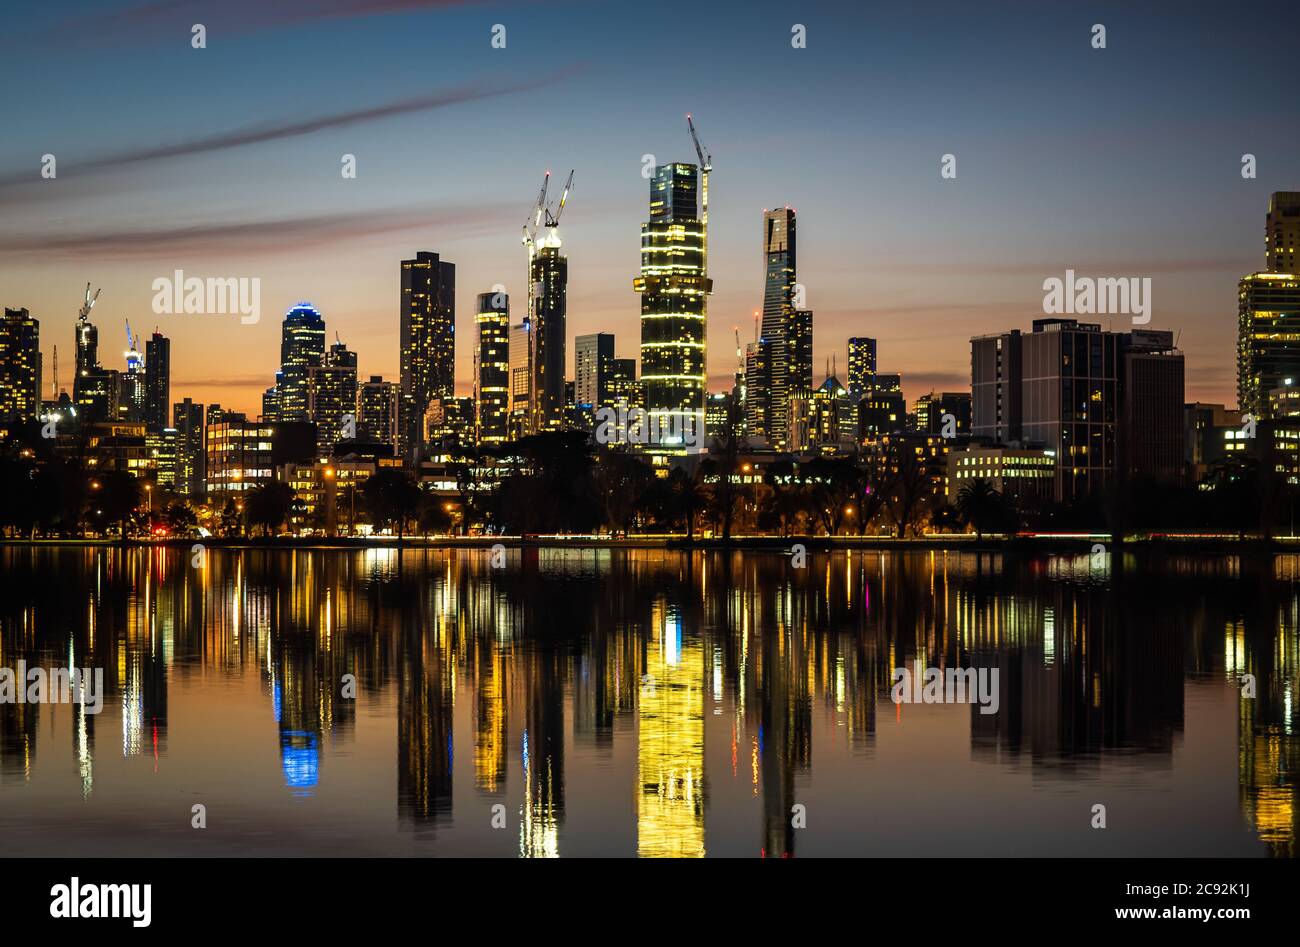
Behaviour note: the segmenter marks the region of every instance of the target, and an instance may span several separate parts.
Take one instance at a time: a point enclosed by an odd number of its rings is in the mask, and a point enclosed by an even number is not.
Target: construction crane
[[[139,370],[142,360],[137,344],[137,340],[133,337],[128,320],[124,320],[125,324],[128,346],[127,350],[124,354],[126,359],[128,371],[134,372]]]
[[[546,227],[552,229],[558,226],[560,217],[567,202],[567,199],[572,188],[574,176],[574,172],[572,168],[567,179],[558,205],[556,210],[553,215],[548,206],[545,210],[545,215]]]
[[[79,321],[87,321],[91,311],[95,305],[102,289],[96,289],[93,296],[91,294],[91,284],[88,282],[86,286],[85,295],[85,301],[79,311]]]
[[[530,211],[529,216],[522,228],[522,243],[528,251],[530,260],[531,261],[536,235],[536,231],[542,220],[545,209],[545,205],[550,175],[551,171],[547,170],[540,190],[534,206]]]
[[[707,260],[708,218],[708,186],[709,174],[712,169],[711,160],[711,154],[706,153],[701,144],[693,122],[692,116],[688,112],[687,117],[688,125],[702,173],[702,183],[701,187],[702,201],[702,219],[703,235],[702,258],[702,275],[706,280],[708,275]]]

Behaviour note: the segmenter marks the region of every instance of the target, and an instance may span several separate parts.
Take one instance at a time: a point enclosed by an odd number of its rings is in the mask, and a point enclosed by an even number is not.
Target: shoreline
[[[1099,544],[1112,553],[1118,548],[1130,552],[1300,553],[1300,537],[1265,539],[1198,535],[1164,535],[1127,538],[1116,545],[1107,533],[980,537],[951,535],[905,538],[843,536],[733,537],[729,544],[713,538],[689,541],[683,536],[637,536],[622,538],[583,536],[535,536],[408,537],[400,541],[390,537],[318,537],[142,539],[138,538],[0,539],[0,547],[85,547],[174,548],[187,551],[196,544],[211,548],[287,550],[444,549],[488,549],[499,544],[507,549],[657,549],[673,551],[787,552],[797,543],[810,552],[847,550],[902,551],[1055,552],[1089,553]]]

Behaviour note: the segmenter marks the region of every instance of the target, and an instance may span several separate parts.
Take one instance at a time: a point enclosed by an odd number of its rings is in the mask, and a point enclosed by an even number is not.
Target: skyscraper
[[[529,434],[531,422],[532,389],[534,378],[532,367],[533,363],[532,324],[526,316],[520,323],[511,326],[509,340],[509,372],[510,384],[509,437],[515,438]]]
[[[1285,378],[1300,375],[1300,327],[1300,275],[1262,272],[1243,277],[1239,283],[1237,362],[1238,374],[1238,406],[1258,420],[1268,417],[1268,393],[1283,384]]]
[[[176,467],[175,488],[179,493],[194,497],[200,496],[204,491],[205,465],[204,434],[204,406],[186,397],[182,402],[175,403],[173,409],[173,427],[177,433]]]
[[[1120,466],[1118,454],[1121,405],[1123,336],[1102,330],[1100,326],[1065,318],[1035,319],[1031,334],[1011,333],[972,339],[973,435],[1046,447],[1056,456],[1055,500],[1068,503],[1107,485]]]
[[[682,451],[684,436],[698,436],[698,444],[704,443],[704,420],[707,296],[713,287],[706,266],[707,227],[697,208],[697,165],[676,163],[656,167],[650,185],[650,219],[641,227],[641,275],[634,280],[634,289],[641,294],[641,380],[644,386],[652,446]]]
[[[404,410],[407,416],[403,421],[404,451],[423,446],[423,419],[432,399],[451,397],[454,393],[454,357],[455,265],[441,260],[437,253],[419,251],[414,258],[401,262],[400,371]]]
[[[503,292],[479,293],[476,319],[478,330],[478,337],[475,355],[475,402],[476,440],[481,443],[494,443],[504,441],[508,435],[508,418],[510,403],[509,296]]]
[[[39,348],[39,323],[25,308],[15,309],[5,308],[3,321],[0,325],[0,420],[12,420],[37,417],[41,406],[41,382],[42,366]]]
[[[382,376],[372,376],[360,388],[358,402],[358,432],[364,439],[389,445],[396,456],[399,451],[400,385],[395,382],[385,381]]]
[[[877,363],[877,343],[874,338],[864,337],[853,337],[848,339],[848,390],[850,399],[855,405],[869,391],[874,388]]]
[[[310,419],[316,426],[317,455],[322,458],[332,456],[336,442],[355,437],[357,402],[357,354],[348,350],[340,340],[327,351],[322,364],[308,368],[308,412]]]
[[[759,379],[758,400],[763,401],[766,420],[766,436],[773,447],[784,447],[787,438],[788,404],[790,385],[790,333],[793,312],[796,275],[796,224],[794,211],[788,207],[764,212],[763,218],[764,236],[765,278],[760,341],[768,346],[765,375]],[[809,382],[806,387],[811,387],[811,364],[809,364]],[[751,399],[755,396],[751,387]]]
[[[281,354],[281,367],[277,377],[275,405],[278,409],[276,421],[310,421],[308,382],[310,369],[322,365],[325,346],[325,322],[321,314],[308,302],[300,302],[287,312],[282,323]]]
[[[1266,219],[1266,270],[1272,273],[1300,274],[1300,192],[1275,192],[1270,197]]]
[[[561,244],[556,227],[547,229],[532,260],[530,277],[533,287],[532,340],[534,348],[532,363],[533,372],[531,429],[535,432],[560,428],[564,417],[565,395],[567,282],[567,259],[561,252]]]
[[[156,330],[146,342],[145,361],[145,384],[144,417],[147,431],[159,431],[168,426],[168,411],[170,404],[170,341]]]
[[[609,376],[615,355],[615,336],[609,332],[578,336],[575,340],[575,402],[579,407],[588,406],[594,409],[609,404],[608,390]]]

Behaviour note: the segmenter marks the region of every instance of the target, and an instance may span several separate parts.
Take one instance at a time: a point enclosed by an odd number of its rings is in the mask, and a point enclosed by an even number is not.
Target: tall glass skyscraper
[[[496,443],[507,439],[510,401],[509,296],[502,292],[479,293],[476,319],[478,330],[478,342],[475,354],[475,394],[476,440],[481,443]]]
[[[144,418],[149,431],[160,431],[169,426],[170,390],[170,339],[155,331],[146,342],[145,363]]]
[[[441,260],[437,253],[419,251],[415,258],[401,262],[400,375],[405,416],[403,425],[404,451],[421,446],[424,413],[434,398],[450,398],[454,393],[454,352],[455,265]]]
[[[698,444],[704,444],[704,408],[706,389],[706,340],[707,296],[713,288],[706,269],[706,225],[699,215],[697,196],[698,167],[692,164],[676,163],[656,167],[650,184],[650,219],[641,228],[641,275],[634,280],[634,289],[641,294],[641,380],[644,386],[652,448],[683,453],[682,432],[698,432]]]
[[[0,419],[7,420],[37,417],[41,407],[41,357],[39,349],[39,322],[31,316],[28,310],[6,308],[0,327]]]
[[[567,258],[560,252],[561,244],[556,228],[548,228],[532,261],[530,277],[534,288],[532,321],[534,353],[531,366],[534,373],[532,388],[532,431],[557,430],[564,419],[565,396],[567,278]]]
[[[322,364],[325,347],[325,323],[321,314],[308,302],[300,302],[286,313],[282,324],[281,369],[277,376],[277,417],[273,420],[286,421],[310,421],[309,394],[309,370]]]
[[[848,341],[848,389],[850,400],[855,405],[866,394],[874,388],[877,365],[877,344],[875,338],[863,337],[850,337]]]
[[[795,212],[788,207],[764,212],[763,221],[764,233],[765,279],[761,331],[761,338],[768,346],[767,371],[758,397],[765,404],[766,428],[764,432],[771,446],[779,448],[785,445],[788,433],[788,403],[791,386],[791,358],[794,339],[790,338],[794,316],[794,300],[796,276],[796,229]],[[809,327],[807,343],[808,377],[807,387],[811,387],[811,332]],[[756,396],[751,388],[750,397]]]

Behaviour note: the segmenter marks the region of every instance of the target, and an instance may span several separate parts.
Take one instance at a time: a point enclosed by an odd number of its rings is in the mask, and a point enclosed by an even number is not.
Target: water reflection
[[[180,549],[0,548],[0,665],[103,667],[106,710],[96,718],[76,706],[0,705],[0,828],[22,848],[25,826],[48,854],[84,852],[84,825],[135,853],[179,851],[185,840],[155,827],[172,793],[215,794],[236,818],[225,839],[231,851],[504,855],[633,854],[644,856],[981,853],[1120,854],[1296,854],[1300,756],[1296,700],[1300,613],[1298,558],[1006,556],[1000,554],[844,552],[814,556],[803,570],[778,555],[526,549],[495,571],[485,551],[211,551],[198,569]],[[891,669],[916,661],[923,667],[999,669],[1000,709],[891,703]],[[1069,822],[1079,796],[1120,808],[1107,848]],[[1254,675],[1255,696],[1241,695],[1240,676]],[[791,821],[797,805],[809,811],[807,829]],[[344,695],[346,675],[355,676],[356,700]]]

